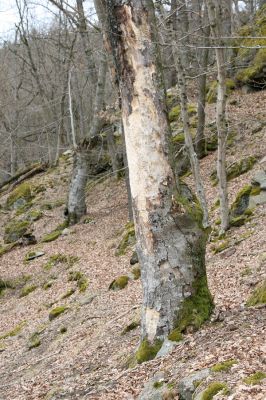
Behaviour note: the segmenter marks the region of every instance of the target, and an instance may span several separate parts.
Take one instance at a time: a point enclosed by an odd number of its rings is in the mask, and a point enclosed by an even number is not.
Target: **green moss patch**
[[[51,321],[58,317],[62,314],[68,310],[68,307],[64,306],[59,306],[55,308],[49,313],[49,320]]]
[[[51,255],[48,261],[44,266],[43,268],[47,270],[49,270],[54,267],[59,265],[60,264],[67,264],[68,267],[72,267],[73,265],[79,261],[79,257],[75,256],[58,253],[59,254]]]
[[[13,247],[17,246],[17,244],[15,243],[11,243],[9,244],[1,246],[0,244],[0,257],[10,251]]]
[[[229,392],[228,391],[228,388],[226,384],[225,383],[217,382],[213,382],[202,392],[201,396],[201,400],[212,400],[215,395],[222,391],[225,393]]]
[[[231,217],[237,217],[244,214],[247,208],[248,208],[250,195],[252,190],[252,186],[250,185],[246,185],[239,191],[234,202],[233,203],[230,211]]]
[[[44,243],[50,242],[55,240],[60,236],[61,236],[62,231],[60,230],[55,230],[48,234],[44,235],[44,236],[41,241]]]
[[[29,221],[21,220],[12,220],[6,227],[4,233],[4,242],[8,244],[11,243],[15,242],[21,238],[27,231],[30,225]]]
[[[32,193],[31,186],[27,183],[22,183],[22,184],[17,187],[17,188],[13,190],[6,200],[6,204],[7,208],[18,208],[24,205],[32,199]]]
[[[39,332],[35,332],[35,334],[34,332],[30,338],[29,337],[28,349],[30,350],[34,348],[38,347],[42,344],[41,343]]]
[[[244,158],[237,162],[235,162],[226,167],[227,180],[229,181],[247,172],[252,169],[254,165],[257,161],[256,157],[250,156],[245,158]],[[213,184],[215,186],[218,182],[217,173],[215,169],[211,174],[210,177]]]
[[[61,299],[65,299],[71,296],[75,293],[75,289],[73,288],[69,289],[61,298]]]
[[[266,280],[264,280],[263,283],[256,288],[253,293],[249,298],[246,303],[247,306],[255,306],[261,304],[266,304]]]
[[[237,364],[237,361],[235,360],[226,360],[226,361],[219,363],[211,367],[211,371],[214,372],[226,372],[230,370],[233,365]]]
[[[259,371],[251,375],[244,379],[244,383],[246,383],[248,385],[253,385],[260,384],[262,380],[264,380],[266,377],[266,373]]]
[[[208,288],[207,281],[206,277],[205,276],[196,279],[193,286],[193,292],[191,296],[187,298],[183,301],[181,309],[176,319],[175,326],[180,332],[184,332],[188,327],[195,329],[199,329],[199,328],[209,317],[213,309],[213,300]]]
[[[177,328],[170,332],[169,336],[168,334],[168,339],[172,341],[177,342],[181,341],[183,339],[183,335],[182,334],[178,328]]]
[[[43,212],[39,210],[32,210],[27,214],[26,219],[30,221],[30,222],[34,222],[42,218],[43,214]]]
[[[51,233],[47,234],[42,238],[42,242],[50,242],[55,240],[60,236],[62,232],[68,225],[68,221],[64,221],[64,222],[58,225]]]
[[[141,276],[141,271],[140,267],[133,267],[132,269],[132,273],[134,277],[134,280],[138,280]]]
[[[128,247],[131,245],[135,244],[135,234],[134,223],[130,222],[126,224],[125,230],[123,234],[122,240],[120,242],[116,251],[116,255],[119,256],[125,255],[126,252]]]
[[[88,285],[88,281],[86,277],[82,272],[78,271],[70,271],[69,274],[68,280],[71,281],[76,281],[80,292],[84,292],[87,289]]]
[[[0,340],[7,339],[5,338],[17,336],[22,330],[25,325],[26,325],[26,321],[23,321],[17,325],[11,330],[7,332],[2,335],[0,335]]]
[[[153,383],[153,385],[154,389],[160,389],[164,384],[164,382],[162,381],[157,381]]]
[[[181,109],[180,105],[177,105],[175,106],[170,110],[169,115],[169,121],[172,122],[178,120],[181,114]]]
[[[27,296],[38,288],[37,287],[36,285],[26,285],[22,290],[20,294],[20,297],[24,297]]]
[[[112,282],[109,286],[109,290],[113,290],[116,291],[124,289],[127,285],[129,280],[129,277],[125,275],[123,275],[112,281]]]
[[[141,343],[136,353],[135,357],[138,364],[154,359],[161,348],[163,343],[163,341],[158,339],[152,344],[146,339],[144,339]]]
[[[229,247],[230,247],[230,243],[229,240],[224,240],[223,242],[217,245],[212,246],[212,250],[214,254],[215,254],[219,253],[223,251]]]

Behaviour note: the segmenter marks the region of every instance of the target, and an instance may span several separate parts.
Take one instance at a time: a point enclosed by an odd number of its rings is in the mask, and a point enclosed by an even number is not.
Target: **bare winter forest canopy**
[[[265,226],[266,182],[266,120],[265,111],[266,89],[266,0],[41,0],[15,0],[10,2],[16,22],[0,35],[0,281],[0,400],[56,399],[223,400],[263,400],[266,396],[265,306],[266,302],[266,230]],[[6,28],[7,1],[0,3],[0,19]]]

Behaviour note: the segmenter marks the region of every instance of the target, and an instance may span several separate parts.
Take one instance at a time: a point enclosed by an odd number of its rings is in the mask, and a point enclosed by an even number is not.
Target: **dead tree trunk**
[[[137,249],[140,262],[143,287],[142,342],[136,355],[138,363],[144,361],[155,355],[163,339],[174,329],[178,332],[183,332],[189,327],[198,328],[203,321],[207,319],[212,308],[212,300],[207,286],[205,266],[205,255],[206,235],[201,225],[202,213],[199,206],[195,207],[197,202],[187,187],[182,185],[181,193],[176,191],[174,174],[169,161],[169,130],[165,108],[165,100],[159,72],[156,63],[156,54],[158,50],[152,33],[155,28],[150,26],[154,20],[153,2],[149,0],[124,1],[120,0],[106,0],[109,23],[108,33],[120,88],[122,103],[122,115],[124,127],[137,241]]]
[[[216,116],[218,136],[218,145],[217,168],[217,174],[219,185],[220,212],[221,216],[221,233],[225,232],[229,227],[229,209],[227,185],[226,166],[226,145],[227,133],[226,110],[226,77],[225,56],[225,52],[222,47],[221,32],[219,21],[222,21],[222,11],[220,3],[217,1],[207,0],[207,4],[210,23],[212,36],[216,39],[219,39],[214,42],[218,45],[215,50],[216,56],[218,75],[218,86],[217,101]]]

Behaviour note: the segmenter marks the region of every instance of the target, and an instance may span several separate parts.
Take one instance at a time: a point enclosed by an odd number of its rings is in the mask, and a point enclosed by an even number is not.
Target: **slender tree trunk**
[[[205,117],[206,95],[206,77],[209,55],[209,51],[208,47],[210,42],[209,37],[210,33],[210,29],[209,25],[206,29],[202,28],[201,32],[204,37],[203,44],[206,48],[202,49],[200,60],[200,69],[201,73],[198,79],[198,96],[197,109],[198,121],[196,134],[195,141],[195,145],[196,151],[198,158],[202,158],[206,154],[205,143],[205,137],[204,133],[205,129]],[[200,22],[201,25],[204,24],[207,19],[207,13],[204,12],[204,15]]]
[[[86,143],[82,143],[82,145],[77,148],[74,154],[74,160],[72,177],[69,189],[68,204],[68,221],[70,225],[76,224],[82,216],[86,214],[86,186],[88,174],[88,168],[89,164],[88,161],[88,153]]]
[[[226,146],[227,132],[226,109],[226,79],[225,56],[224,48],[215,48],[218,73],[218,84],[217,103],[216,116],[218,135],[218,145],[217,168],[217,173],[219,184],[220,211],[221,215],[221,234],[229,228],[229,209],[226,172]],[[221,39],[216,41],[217,44],[222,44],[221,35],[221,30],[219,25],[219,21],[222,21],[222,11],[220,3],[207,0],[208,11],[209,15],[211,30],[213,37]]]
[[[176,58],[176,62],[178,74],[178,81],[180,97],[183,126],[185,137],[185,143],[189,157],[193,175],[197,194],[203,211],[203,227],[206,228],[209,226],[208,208],[206,199],[205,192],[200,172],[200,167],[197,155],[194,148],[192,137],[190,131],[188,111],[188,103],[187,96],[186,83],[184,71],[181,59],[177,52],[175,54]]]
[[[125,133],[137,242],[137,247],[141,268],[144,294],[142,320],[142,344],[137,355],[138,362],[144,361],[141,356],[141,349],[151,343],[164,339],[174,328],[183,332],[189,326],[196,326],[194,317],[201,315],[201,306],[196,306],[194,302],[195,297],[199,296],[199,291],[203,294],[206,313],[200,322],[206,320],[213,305],[207,286],[204,260],[206,235],[186,208],[183,193],[176,194],[175,179],[169,160],[169,129],[165,109],[165,99],[155,57],[157,49],[150,25],[154,19],[153,1],[136,0],[125,3],[121,0],[106,0],[109,23],[108,32],[120,87],[122,103],[122,115]],[[185,323],[183,315],[189,315]]]

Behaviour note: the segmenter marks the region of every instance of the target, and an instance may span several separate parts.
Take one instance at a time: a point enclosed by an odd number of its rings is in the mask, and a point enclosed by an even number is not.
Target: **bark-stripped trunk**
[[[217,168],[217,172],[220,204],[221,224],[221,233],[225,232],[229,227],[229,215],[228,192],[227,187],[226,164],[226,146],[227,132],[226,109],[226,79],[225,56],[224,48],[215,48],[216,56],[218,75],[218,86],[217,101],[216,116],[218,135],[218,145]],[[221,30],[219,25],[219,21],[222,21],[222,10],[220,4],[211,0],[207,0],[208,11],[212,35],[216,38],[221,38]],[[217,45],[222,45],[222,39],[216,41]]]
[[[187,94],[186,83],[184,71],[181,59],[177,52],[175,52],[176,63],[178,74],[178,83],[180,95],[181,111],[182,116],[183,126],[185,137],[185,143],[189,157],[193,175],[197,194],[203,211],[203,224],[204,228],[209,227],[208,208],[204,188],[200,172],[200,167],[197,155],[194,148],[192,137],[190,131]]]
[[[150,24],[154,17],[153,2],[148,0],[137,0],[125,2],[121,0],[106,0],[109,23],[108,34],[120,87],[122,103],[122,114],[128,160],[133,207],[137,241],[137,250],[139,256],[144,294],[142,320],[142,338],[152,342],[158,339],[164,339],[174,327],[184,331],[187,325],[194,325],[191,320],[186,324],[181,321],[187,304],[193,301],[194,296],[199,295],[200,282],[204,281],[206,286],[206,275],[204,259],[206,237],[205,233],[187,210],[184,200],[184,194],[178,193],[175,199],[175,179],[169,160],[168,136],[169,130],[165,108],[165,100],[156,63],[156,42],[152,36]],[[211,310],[211,301],[207,286],[204,296],[208,310]],[[195,309],[191,315],[200,312],[195,305]]]

